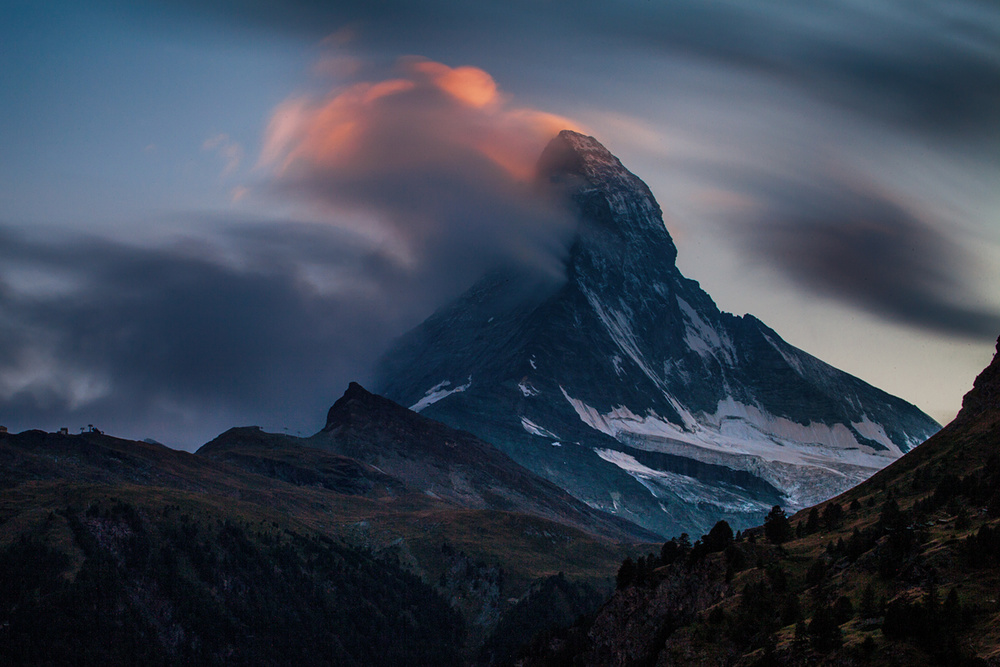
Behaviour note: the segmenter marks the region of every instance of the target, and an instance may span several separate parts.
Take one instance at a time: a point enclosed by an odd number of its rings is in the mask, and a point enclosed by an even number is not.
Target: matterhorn
[[[828,499],[867,478],[934,434],[940,426],[916,407],[831,366],[788,343],[756,317],[722,312],[697,282],[684,277],[675,265],[677,250],[650,189],[594,138],[565,130],[549,143],[539,162],[539,180],[570,205],[578,224],[565,261],[565,280],[547,284],[522,267],[494,271],[400,339],[380,363],[377,391],[394,401],[495,444],[522,465],[552,481],[578,499],[668,537],[685,532],[699,536],[722,518],[737,528],[758,524],[773,505],[795,510]]]

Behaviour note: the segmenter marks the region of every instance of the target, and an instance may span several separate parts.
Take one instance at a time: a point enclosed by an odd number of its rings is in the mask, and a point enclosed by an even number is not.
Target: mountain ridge
[[[963,398],[961,409],[955,421],[965,421],[976,417],[988,411],[1000,411],[1000,337],[996,342],[995,354],[989,365],[977,375],[972,388]]]
[[[0,653],[26,661],[131,662],[129,655],[169,664],[264,660],[270,664],[472,664],[484,642],[507,647],[519,637],[509,628],[540,628],[515,617],[523,604],[545,605],[546,590],[576,591],[581,605],[594,603],[607,588],[617,560],[655,536],[614,516],[603,516],[468,434],[459,433],[353,385],[332,412],[331,429],[312,440],[245,427],[230,428],[194,454],[99,433],[0,432],[0,569],[9,585],[0,586]],[[401,476],[339,453],[338,437],[357,442],[357,454],[409,452]],[[309,647],[288,646],[295,635],[308,639]],[[399,638],[408,631],[421,634],[416,638]]]
[[[304,441],[306,445],[334,452],[371,465],[429,495],[453,501],[471,509],[492,509],[532,514],[604,536],[624,540],[654,539],[655,535],[616,517],[598,512],[577,500],[556,485],[524,468],[500,450],[470,433],[456,430],[405,408],[352,382],[345,393],[329,410],[326,424],[320,432]]]
[[[342,492],[352,492],[376,498],[414,493],[466,509],[503,511],[526,514],[563,524],[608,539],[628,542],[653,540],[657,536],[620,518],[591,509],[552,483],[525,469],[490,443],[432,420],[364,389],[359,383],[351,382],[343,395],[329,409],[325,426],[313,436],[302,438],[264,432],[254,427],[232,428],[198,450],[198,455],[293,482],[315,484]]]

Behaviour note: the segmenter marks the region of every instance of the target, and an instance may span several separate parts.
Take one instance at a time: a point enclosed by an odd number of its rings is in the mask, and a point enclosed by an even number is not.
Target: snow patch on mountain
[[[422,398],[416,403],[411,405],[409,409],[418,412],[450,395],[468,390],[472,382],[472,377],[469,376],[467,383],[453,388],[448,388],[452,383],[448,380],[443,381],[428,390]]]
[[[633,331],[628,317],[625,312],[606,307],[594,293],[586,287],[581,285],[580,287],[594,311],[617,346],[623,352],[659,387],[663,387],[663,381],[647,363],[639,347],[639,340]]]
[[[755,501],[717,486],[709,486],[692,477],[676,473],[657,470],[642,464],[629,454],[615,450],[595,448],[595,453],[602,459],[619,467],[646,487],[654,497],[661,499],[673,496],[691,504],[710,504],[726,511],[744,513],[766,511],[767,507],[766,503]],[[659,504],[662,510],[667,511],[665,505]]]
[[[896,451],[901,455],[904,453],[889,437],[882,425],[876,423],[871,421],[866,413],[860,422],[852,422],[852,426],[856,429],[859,434],[864,437],[879,443],[886,447],[891,451]]]
[[[732,342],[726,334],[718,332],[708,323],[683,299],[678,296],[676,300],[685,318],[685,344],[703,358],[713,357],[731,366],[736,364],[736,352]]]
[[[805,376],[805,372],[802,363],[798,357],[790,353],[786,350],[784,346],[780,345],[762,330],[761,334],[770,345],[774,348],[790,367],[794,369],[800,376]]]
[[[687,424],[683,427],[665,420],[652,410],[641,416],[624,405],[604,413],[569,395],[565,389],[560,387],[564,396],[582,421],[592,428],[636,448],[684,456],[749,472],[786,491],[791,506],[799,507],[836,494],[865,479],[899,455],[899,450],[894,444],[889,450],[879,450],[860,442],[847,425],[811,422],[807,425],[776,416],[728,397],[720,402],[715,413],[693,415],[681,406],[679,413]],[[862,421],[850,424],[863,436],[888,447],[891,443],[884,429],[866,417]]]
[[[737,452],[761,456],[764,460],[823,467],[829,460],[878,469],[897,457],[861,443],[846,425],[811,422],[806,425],[767,413],[754,406],[746,405],[729,397],[720,401],[714,414],[699,413],[696,417],[682,408],[681,415],[691,421],[684,428],[662,418],[653,411],[638,416],[628,406],[618,406],[607,413],[603,413],[568,394],[564,388],[560,387],[565,397],[582,421],[592,428],[617,439],[626,434],[682,441],[694,445],[723,452]],[[890,442],[883,428],[867,419],[852,425],[863,435],[882,444]]]
[[[617,375],[620,377],[623,375],[624,371],[622,364],[624,359],[619,355],[616,354],[611,357],[611,361]]]
[[[558,441],[559,437],[550,431],[536,424],[527,418],[522,416],[520,419],[522,427],[529,433],[533,435],[547,438]]]
[[[537,396],[540,392],[532,386],[526,379],[522,379],[518,386],[523,396],[528,397]]]

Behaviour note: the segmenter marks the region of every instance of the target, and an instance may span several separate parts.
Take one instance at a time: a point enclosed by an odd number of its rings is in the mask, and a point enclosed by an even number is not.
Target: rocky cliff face
[[[997,340],[997,351],[991,363],[977,376],[972,390],[963,397],[962,409],[956,421],[963,421],[974,419],[983,413],[1000,411],[1000,338]]]
[[[381,365],[378,392],[433,418],[475,433],[592,506],[618,514],[665,535],[704,532],[721,517],[740,527],[757,523],[774,503],[795,509],[823,500],[861,481],[934,433],[939,425],[915,408],[791,346],[755,317],[724,314],[696,282],[683,277],[675,265],[677,250],[663,223],[661,211],[647,186],[593,138],[564,130],[546,149],[539,164],[540,179],[572,204],[580,226],[567,256],[565,282],[547,281],[517,269],[495,271],[400,340]]]

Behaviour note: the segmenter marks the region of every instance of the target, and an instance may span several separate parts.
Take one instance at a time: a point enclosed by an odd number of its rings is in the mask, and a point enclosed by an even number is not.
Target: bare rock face
[[[969,420],[989,411],[1000,411],[1000,338],[997,339],[997,352],[992,361],[976,378],[973,388],[963,398],[962,408],[956,420]]]
[[[612,665],[651,664],[661,650],[668,636],[679,626],[688,623],[697,615],[723,599],[732,592],[725,576],[725,565],[720,557],[711,557],[690,568],[674,568],[653,588],[634,586],[618,592],[600,611],[590,629],[589,636],[593,647],[587,664]]]
[[[593,507],[618,514],[664,536],[705,533],[721,518],[737,528],[758,524],[775,503],[793,510],[827,499],[865,479],[938,431],[939,425],[915,407],[792,347],[753,315],[735,316],[721,311],[698,283],[683,276],[675,265],[677,250],[650,189],[594,138],[564,130],[545,150],[539,162],[539,180],[574,211],[579,228],[567,252],[564,281],[546,280],[519,266],[496,270],[398,341],[382,361],[376,390],[400,404],[495,444],[511,457]]]

